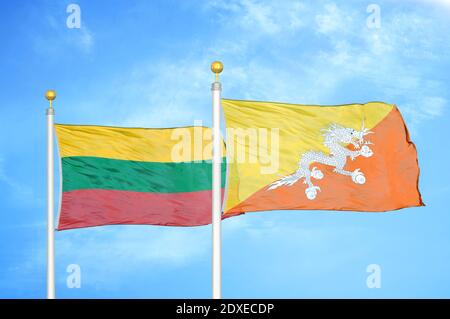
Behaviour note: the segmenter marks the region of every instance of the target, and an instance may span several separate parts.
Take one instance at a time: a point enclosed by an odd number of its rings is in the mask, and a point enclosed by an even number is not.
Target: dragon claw
[[[314,166],[311,172],[311,176],[316,179],[322,179],[324,176],[323,172],[315,167]]]
[[[311,186],[305,190],[305,194],[306,196],[309,200],[313,200],[315,199],[317,195],[317,191],[320,191],[320,187],[316,186]]]
[[[360,151],[360,154],[365,157],[368,158],[366,157],[370,157],[373,155],[373,151],[366,145],[363,145]]]
[[[361,171],[360,173],[360,169],[355,169],[357,170],[353,171],[351,177],[353,182],[357,184],[365,184],[366,180],[365,176]]]

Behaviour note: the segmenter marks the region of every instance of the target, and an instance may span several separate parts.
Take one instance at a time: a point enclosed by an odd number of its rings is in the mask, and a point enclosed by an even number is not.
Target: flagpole
[[[45,94],[46,99],[49,101],[49,106],[46,111],[47,123],[47,219],[47,292],[47,299],[55,299],[55,283],[54,260],[54,142],[53,138],[54,132],[54,115],[55,113],[52,104],[56,97],[56,92],[53,90],[48,90]]]
[[[221,193],[221,145],[220,118],[221,96],[221,84],[219,81],[219,75],[223,69],[222,62],[216,61],[211,64],[211,70],[215,75],[215,80],[212,84],[213,124],[213,157],[212,178],[213,182],[212,193],[212,299],[221,299],[221,212],[222,208]]]

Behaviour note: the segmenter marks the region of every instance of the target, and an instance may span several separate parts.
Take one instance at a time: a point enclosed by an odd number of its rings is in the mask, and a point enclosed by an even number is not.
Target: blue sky
[[[213,77],[209,69],[210,62],[216,59],[223,61],[225,68],[221,78],[224,98],[268,100],[307,104],[337,104],[378,101],[398,104],[418,150],[421,169],[420,187],[426,206],[383,214],[294,211],[252,213],[223,221],[223,296],[230,298],[335,298],[450,297],[450,214],[447,202],[450,195],[448,161],[450,155],[448,138],[450,62],[450,0],[396,1],[258,1],[254,0],[208,1],[76,1],[81,9],[81,29],[68,29],[66,8],[72,1],[1,1],[0,14],[0,99],[0,298],[45,298],[46,223],[45,90],[52,88],[59,92],[55,104],[57,122],[127,126],[166,127],[192,125],[195,119],[211,124],[210,85]],[[182,228],[147,226],[109,226],[56,233],[56,296],[63,298],[210,298],[210,282],[211,236],[210,227]],[[66,266],[77,263],[81,268],[81,289],[69,289],[66,285]],[[368,264],[380,264],[382,287],[370,290],[366,284]],[[381,28],[367,27],[367,6],[373,3],[380,6]]]

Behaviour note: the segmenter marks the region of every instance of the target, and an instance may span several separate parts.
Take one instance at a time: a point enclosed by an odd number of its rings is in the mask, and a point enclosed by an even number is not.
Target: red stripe
[[[170,226],[195,226],[211,224],[211,190],[180,193],[151,193],[111,190],[86,189],[88,190],[76,190],[63,193],[58,229],[59,230],[106,225],[129,224],[161,225]]]

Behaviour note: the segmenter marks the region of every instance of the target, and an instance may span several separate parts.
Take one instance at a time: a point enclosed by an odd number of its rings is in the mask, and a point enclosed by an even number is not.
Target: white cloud
[[[109,226],[56,232],[56,261],[60,269],[71,263],[78,264],[81,268],[82,272],[90,276],[83,278],[83,285],[100,287],[113,286],[120,283],[123,278],[145,269],[145,272],[161,271],[161,265],[164,265],[164,271],[175,271],[200,261],[210,260],[211,248],[211,226],[185,227],[135,226]],[[224,241],[238,234],[252,233],[250,229],[258,226],[238,216],[224,221],[222,225]],[[37,254],[31,257],[42,259],[42,254]],[[60,277],[60,281],[65,280],[64,276]],[[27,261],[25,265],[31,264]]]
[[[74,42],[82,51],[86,53],[90,53],[92,50],[94,46],[94,36],[92,32],[86,27],[82,27],[81,29],[75,31],[79,32],[78,33],[74,35],[70,41],[74,41]]]
[[[442,115],[446,106],[447,106],[447,102],[444,98],[440,97],[426,97],[426,98],[422,100],[423,107],[422,108],[425,114],[427,114],[431,117],[438,117]]]
[[[69,258],[75,263],[84,264],[90,264],[90,260],[97,260],[99,265],[109,260],[125,260],[132,261],[136,264],[144,264],[148,266],[160,263],[166,263],[177,266],[191,262],[197,257],[207,253],[209,245],[209,235],[206,227],[197,227],[187,228],[152,226],[108,226],[72,231],[64,231],[57,234],[57,241],[59,256],[64,259]],[[81,250],[73,248],[81,246],[87,248]]]
[[[352,23],[352,18],[350,15],[346,14],[339,9],[336,4],[333,3],[324,5],[324,12],[316,15],[315,19],[317,26],[317,32],[326,34],[333,33],[338,31],[342,32],[347,30],[348,25]]]
[[[383,13],[382,17],[383,21],[382,28],[378,29],[359,28],[364,17],[349,9],[345,10],[337,9],[334,5],[325,10],[329,13],[327,18],[322,17],[319,21],[344,21],[347,29],[337,35],[332,32],[340,29],[341,23],[326,23],[326,32],[334,34],[328,41],[333,46],[331,50],[321,50],[318,55],[320,62],[311,64],[311,70],[316,72],[321,82],[330,84],[323,87],[330,90],[352,79],[368,81],[376,91],[389,98],[388,102],[399,104],[400,109],[404,111],[415,124],[438,117],[444,112],[446,104],[446,93],[442,82],[430,79],[422,65],[431,65],[442,62],[449,50],[449,46],[443,43],[449,42],[442,39],[439,27],[430,17],[424,16],[411,12],[404,12],[391,14]]]
[[[263,35],[279,35],[279,33],[296,31],[304,25],[301,17],[305,7],[303,3],[299,1],[270,1],[240,0],[226,1],[218,0],[206,3],[206,8],[210,10],[219,10],[224,22],[233,26],[238,26],[257,37]]]
[[[118,108],[129,108],[128,115],[119,119],[120,123],[132,126],[167,126],[190,125],[196,119],[205,119],[205,111],[210,109],[209,87],[212,77],[208,63],[217,58],[223,58],[226,67],[222,77],[225,96],[229,98],[258,99],[320,104],[335,104],[336,96],[347,95],[346,103],[364,101],[354,101],[352,92],[345,87],[365,80],[367,92],[378,92],[386,102],[397,103],[401,109],[416,108],[408,114],[416,122],[433,118],[433,114],[411,103],[412,95],[416,101],[431,97],[446,100],[441,82],[432,82],[419,65],[407,66],[420,58],[429,63],[439,63],[446,55],[448,36],[435,37],[441,33],[430,17],[409,11],[389,13],[386,9],[382,13],[382,29],[368,29],[365,22],[367,17],[365,7],[358,8],[331,3],[314,5],[295,2],[261,1],[247,0],[221,1],[217,0],[204,5],[205,13],[221,20],[216,39],[210,45],[199,50],[195,44],[184,50],[190,53],[176,63],[163,60],[141,62],[128,74],[116,79],[113,95],[117,96],[115,102]],[[441,113],[444,103],[439,103]]]
[[[289,102],[332,104],[335,96],[348,95],[346,102],[355,102],[352,98],[352,92],[345,88],[353,83],[365,81],[367,93],[378,92],[379,99],[398,104],[401,109],[414,108],[414,112],[409,112],[412,120],[418,123],[423,120],[433,118],[433,114],[417,106],[409,100],[424,100],[431,96],[445,101],[446,95],[441,81],[431,81],[421,64],[441,63],[449,51],[449,36],[442,33],[433,17],[413,11],[382,11],[382,27],[378,29],[369,29],[366,25],[367,14],[365,6],[356,7],[343,4],[318,2],[314,4],[302,4],[301,10],[296,11],[296,19],[304,22],[301,29],[293,31],[288,39],[283,32],[267,33],[265,28],[258,28],[265,10],[245,10],[246,1],[234,1],[232,8],[224,7],[225,12],[230,11],[234,13],[231,18],[225,17],[234,28],[221,35],[221,41],[229,41],[228,36],[248,44],[238,57],[229,61],[226,70],[231,80],[223,86],[240,95],[239,98],[278,100],[285,100]],[[274,8],[267,24],[271,30],[287,30],[285,19],[276,19],[294,11],[287,5],[278,5],[278,0],[257,2],[256,8]],[[252,33],[248,32],[248,24],[239,23],[242,16],[246,17],[245,21],[252,21]],[[440,103],[439,111],[444,111],[444,103]],[[221,9],[216,1],[212,7]],[[258,53],[262,51],[267,56],[263,57]]]
[[[450,9],[450,0],[418,0],[421,2],[428,4],[440,6]]]
[[[36,196],[32,188],[28,185],[24,183],[20,182],[16,178],[11,178],[6,169],[5,164],[4,157],[0,156],[0,183],[4,183],[8,187],[9,191],[10,198],[16,203],[22,205],[29,203],[33,205],[37,204],[38,205],[43,205],[44,201],[43,199]],[[1,196],[5,196],[4,192]]]
[[[439,117],[444,113],[448,103],[447,100],[441,97],[429,96],[422,97],[415,97],[409,101],[404,106],[404,110],[406,115],[410,117],[412,122],[411,124],[415,126],[423,121],[433,119]]]
[[[65,21],[61,21],[57,19],[52,15],[48,15],[45,20],[45,26],[49,28],[45,35],[38,33],[34,35],[32,39],[34,51],[44,55],[57,55],[67,51],[68,50],[77,50],[82,53],[88,55],[91,53],[95,45],[95,38],[94,34],[84,22],[82,23],[81,28],[77,28],[69,29],[66,25]]]
[[[209,69],[209,61],[203,57],[199,58],[190,58],[174,63],[165,61],[157,63],[151,62],[133,70],[122,87],[120,94],[128,96],[130,100],[139,100],[133,107],[128,116],[122,124],[133,126],[142,126],[169,127],[187,125],[192,125],[195,120],[200,120],[204,118],[204,112],[201,108],[209,104],[207,98],[213,76]]]
[[[137,273],[145,271],[145,273],[162,271],[160,266],[164,265],[164,271],[173,271],[187,266],[200,260],[209,253],[210,241],[209,229],[205,227],[172,227],[150,226],[125,226],[106,226],[58,232],[56,234],[56,261],[60,271],[70,264],[78,264],[81,268],[83,277],[82,286],[97,288],[101,287],[110,289],[123,284],[123,278],[130,277]],[[61,283],[66,280],[64,275],[57,278]]]

